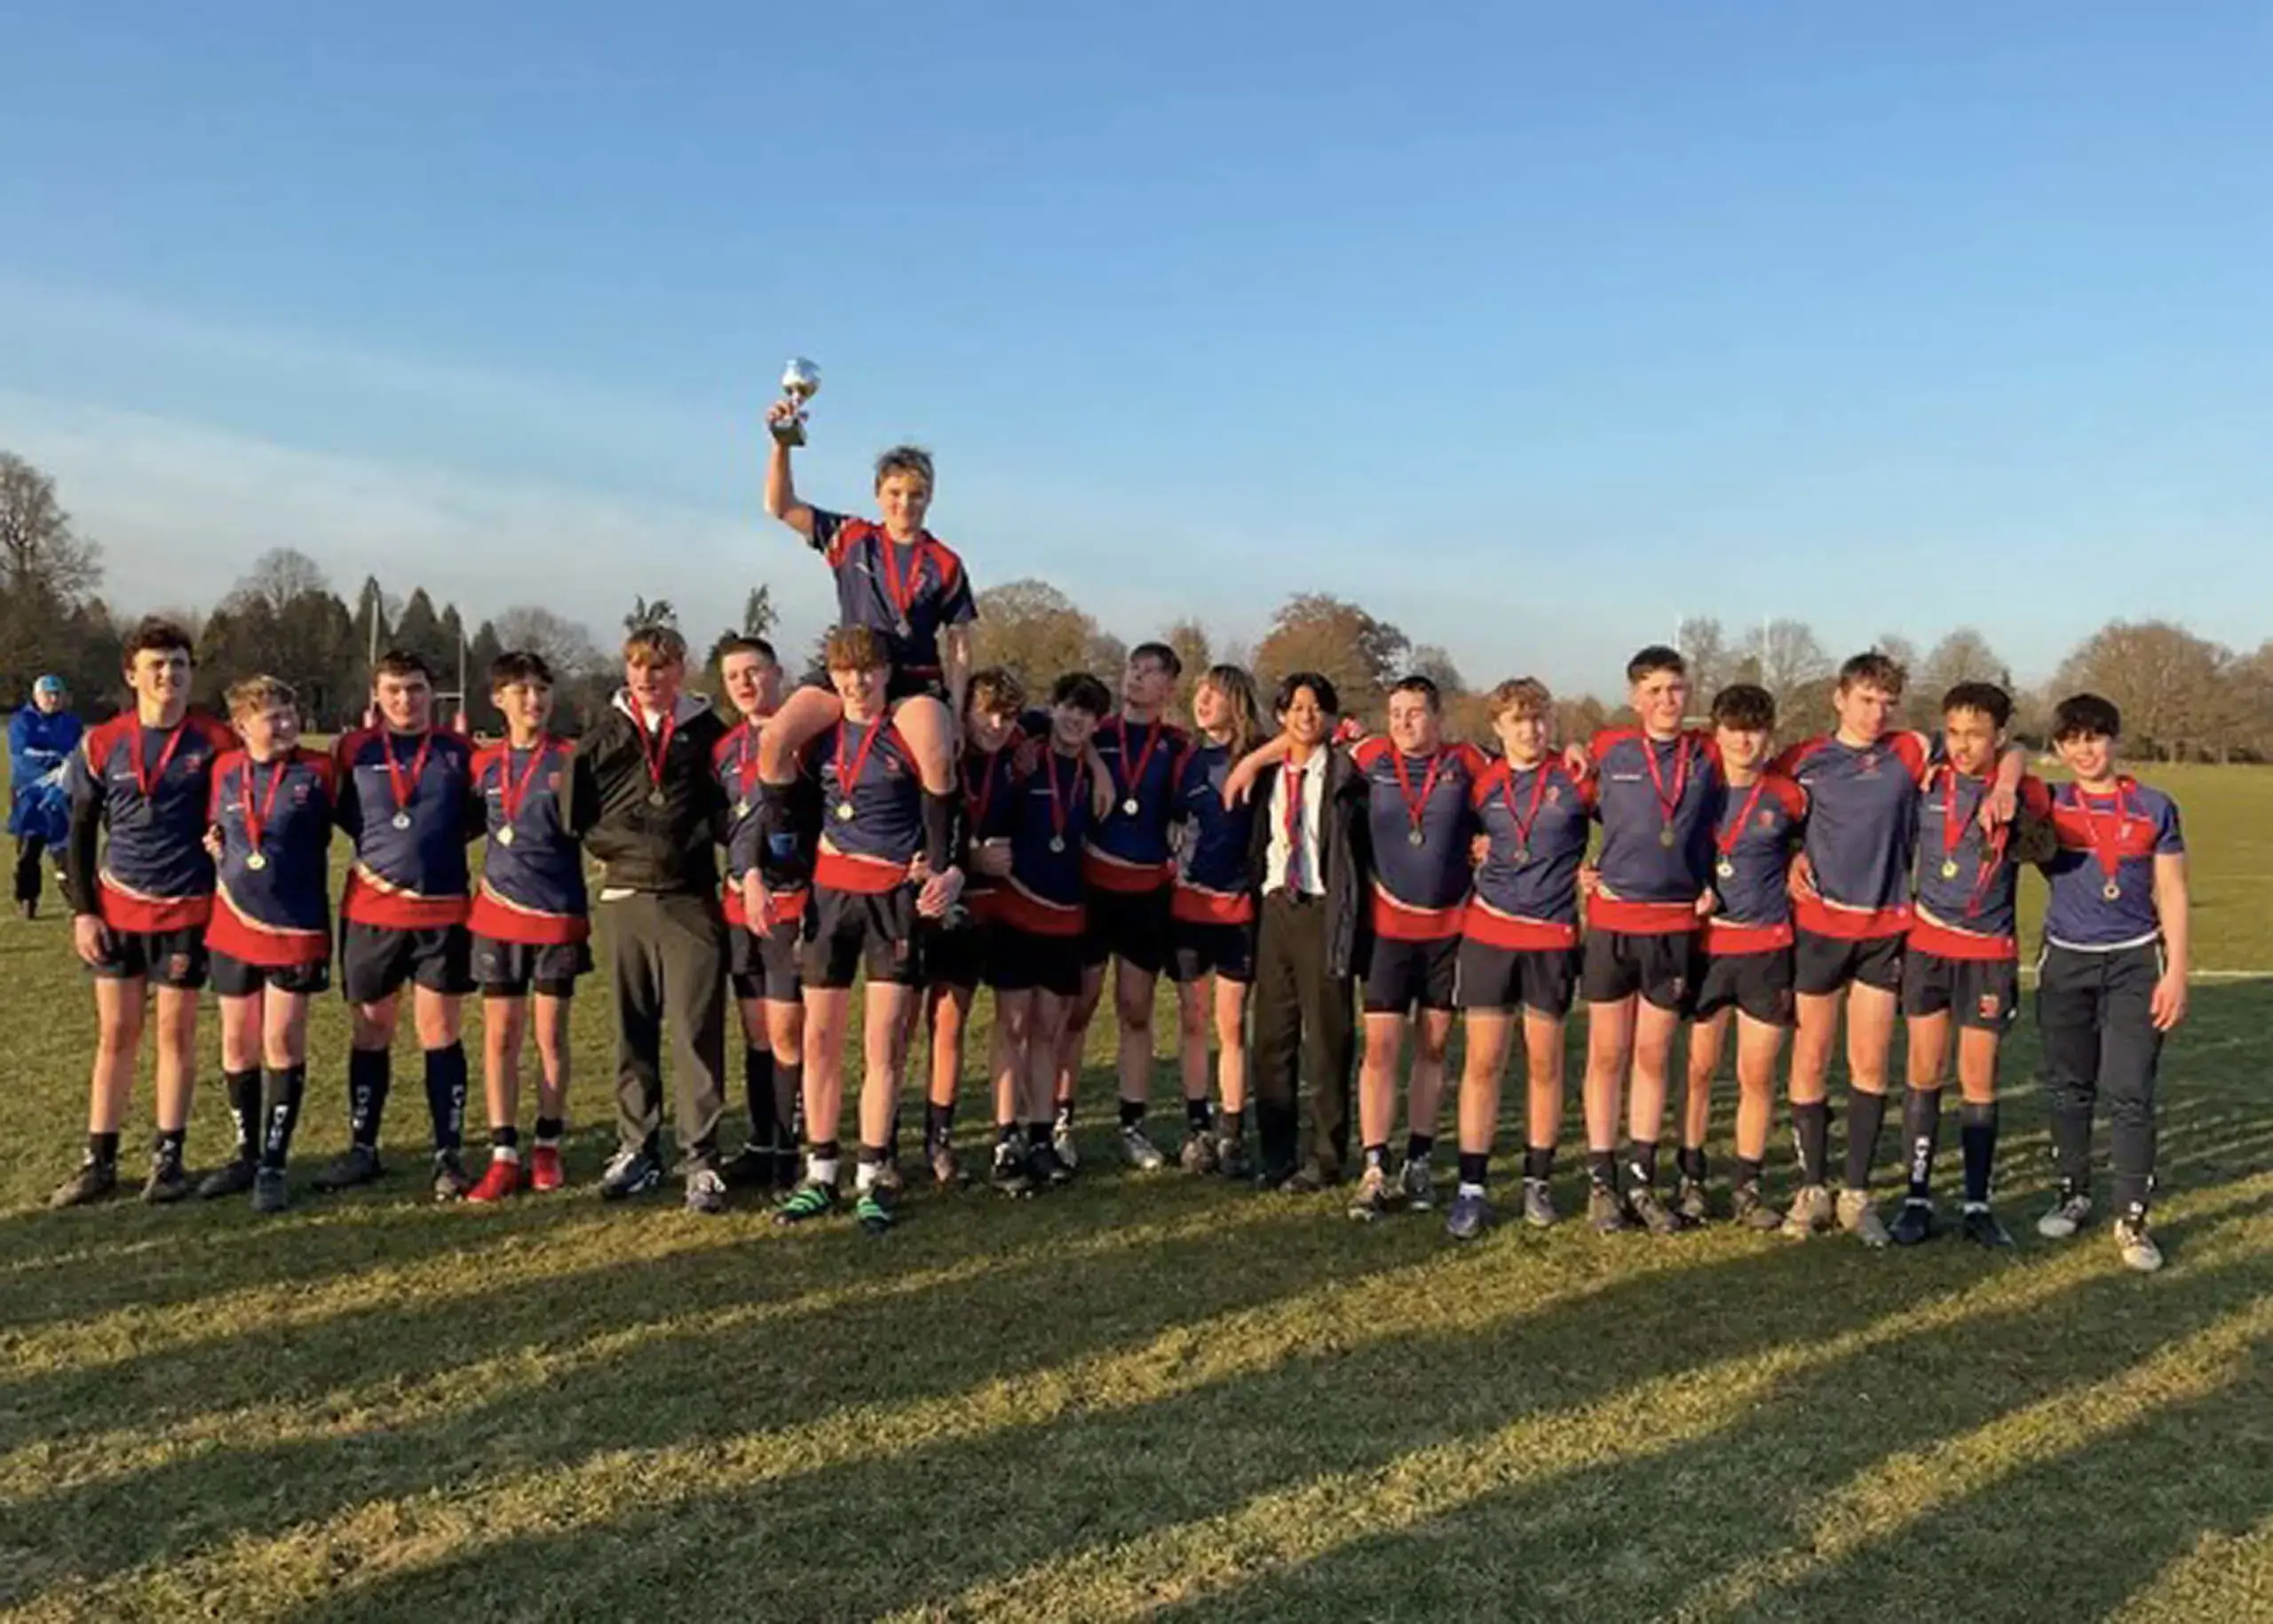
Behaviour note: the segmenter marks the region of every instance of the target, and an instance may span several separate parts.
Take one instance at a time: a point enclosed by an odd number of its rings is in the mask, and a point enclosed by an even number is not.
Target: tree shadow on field
[[[1064,1253],[1050,1245],[1085,1192],[1013,1206],[988,1195],[939,1199],[922,1219],[879,1243],[838,1222],[789,1236],[753,1214],[747,1239],[557,1275],[514,1304],[385,1301],[273,1332],[257,1327],[85,1370],[35,1374],[0,1390],[0,1446],[50,1445],[115,1429],[140,1432],[245,1406],[297,1406],[337,1434],[275,1443],[212,1441],[149,1466],[0,1508],[0,1549],[37,1550],[39,1558],[0,1581],[0,1604],[60,1582],[176,1557],[234,1535],[331,1517],[364,1501],[462,1486],[482,1474],[569,1464],[610,1450],[657,1448],[817,1422],[854,1404],[922,1403],[1116,1347],[1144,1344],[1184,1322],[1258,1307],[1323,1287],[1365,1290],[1366,1280],[1436,1251],[1417,1228],[1393,1245],[1352,1252],[1311,1204],[1251,1198],[1213,1224],[1184,1224],[1140,1248]],[[378,1433],[354,1421],[362,1403],[400,1398],[483,1360],[496,1361],[495,1390]],[[1161,1179],[1142,1192],[1144,1220],[1173,1226],[1237,1199],[1192,1180]],[[637,1341],[545,1368],[542,1358],[628,1335]],[[719,1221],[638,1213],[622,1221],[678,1224],[708,1238]],[[969,1278],[922,1281],[921,1271],[961,1268]],[[1104,1178],[1099,1206],[1121,1202]]]
[[[2231,1493],[2240,1474],[2198,1492],[2188,1481],[2190,1458],[2229,1446],[2237,1408],[2268,1391],[2262,1370],[2213,1397],[2159,1409],[2075,1451],[1946,1501],[1903,1497],[1885,1512],[1897,1525],[1826,1557],[1815,1517],[1827,1496],[1889,1458],[1967,1433],[2020,1409],[2119,1376],[2164,1345],[2206,1327],[2273,1287],[2273,1257],[2261,1253],[2150,1287],[2114,1272],[2086,1279],[2057,1300],[2062,1318],[2079,1330],[2047,1351],[2042,1316],[2031,1308],[1988,1311],[1958,1330],[1883,1343],[1787,1382],[1738,1420],[1699,1438],[1477,1498],[1395,1532],[1354,1540],[1316,1559],[1163,1611],[1166,1620],[1491,1617],[1527,1620],[1713,1616],[1802,1620],[1957,1616],[1987,1621],[2102,1617],[2208,1529],[2245,1527],[2273,1509],[2273,1471],[2257,1471],[2240,1504]],[[1714,1580],[1780,1554],[1796,1558],[1799,1577],[1785,1586],[1763,1580],[1698,1612]],[[2273,1452],[2261,1421],[2249,1444],[2260,1462]]]
[[[525,1616],[595,1617],[658,1602],[769,1619],[866,1617],[902,1606],[943,1609],[968,1587],[1084,1549],[1105,1549],[1334,1474],[1375,1474],[1414,1449],[1479,1441],[1516,1421],[1601,1401],[1654,1376],[1833,1335],[1938,1295],[1916,1271],[1865,1262],[1849,1249],[1767,1246],[1683,1273],[1634,1279],[1463,1333],[1422,1332],[1291,1353],[1274,1367],[1129,1407],[1095,1409],[743,1485],[683,1493],[572,1532],[511,1540],[329,1597],[293,1617],[354,1621],[416,1616],[463,1603],[497,1573],[513,1574],[516,1604]],[[1488,1531],[1372,1556],[1334,1553],[1311,1570],[1334,1575],[1316,1602],[1292,1592],[1242,1605],[1251,1617],[1443,1615],[1428,1592],[1448,1582],[1447,1544],[1480,1559],[1543,1519],[1556,1524],[1559,1562],[1636,1525],[1651,1538],[1771,1543],[1792,1484],[1826,1486],[1894,1447],[1976,1422],[2065,1386],[2121,1370],[2148,1337],[2182,1334],[2273,1278],[2272,1260],[2207,1271],[2160,1302],[2157,1325],[2122,1327],[2119,1310],[2138,1283],[2105,1275],[2081,1280],[2064,1295],[2073,1311],[2114,1330],[2079,1344],[2058,1367],[2030,1357],[2043,1334],[2033,1312],[1986,1310],[1966,1343],[1990,1379],[1952,1383],[1966,1364],[1912,1338],[1794,1377],[1727,1429],[1777,1456],[1777,1467],[1724,1481],[1723,1435],[1645,1459],[1612,1461],[1512,1496]],[[1483,1249],[1474,1267],[1518,1267],[1525,1247],[1502,1240]],[[1508,1616],[1489,1598],[1469,1596],[1473,1616]]]

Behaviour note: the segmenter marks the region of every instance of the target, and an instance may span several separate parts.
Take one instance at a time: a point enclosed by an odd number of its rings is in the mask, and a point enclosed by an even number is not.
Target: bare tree
[[[2012,691],[2010,671],[1979,630],[1970,626],[1955,629],[1939,640],[1913,675],[1913,686],[1928,704],[1935,704],[1951,688],[1963,682],[1991,682]]]
[[[1779,618],[1747,634],[1739,652],[1741,667],[1746,677],[1766,688],[1774,698],[1788,732],[1804,720],[1810,720],[1823,686],[1835,669],[1810,626],[1802,622]]]
[[[52,478],[12,453],[0,452],[0,594],[11,603],[41,603],[59,611],[72,609],[97,588],[101,579],[100,553],[96,544],[77,535],[58,500]]]
[[[2105,625],[2071,652],[2061,668],[2056,685],[2063,694],[2087,689],[2112,701],[2123,712],[2126,741],[2134,749],[2176,761],[2190,749],[2222,754],[2219,738],[2234,723],[2224,701],[2229,652],[2166,621],[2117,622]]]
[[[1688,669],[1692,711],[1702,712],[1715,693],[1736,679],[1734,654],[1728,645],[1721,621],[1713,617],[1683,618],[1677,629],[1677,646]]]
[[[1414,649],[1406,666],[1411,673],[1425,677],[1436,684],[1445,700],[1448,701],[1468,692],[1468,685],[1458,666],[1447,650],[1437,645],[1423,645]]]
[[[1031,577],[989,588],[978,597],[979,616],[974,627],[974,661],[978,666],[1001,665],[1015,673],[1030,692],[1045,692],[1057,677],[1076,670],[1093,669],[1110,677],[1122,661],[1116,644],[1108,648],[1096,621],[1052,584]]]
[[[1411,647],[1408,638],[1393,624],[1379,620],[1358,606],[1326,594],[1299,594],[1281,606],[1255,656],[1258,679],[1272,683],[1293,670],[1311,670],[1325,675],[1335,685],[1344,712],[1356,717],[1372,712]]]
[[[553,670],[558,680],[566,685],[606,669],[606,661],[589,628],[541,606],[525,604],[510,606],[496,615],[492,623],[497,641],[503,649],[528,651],[539,654]]]

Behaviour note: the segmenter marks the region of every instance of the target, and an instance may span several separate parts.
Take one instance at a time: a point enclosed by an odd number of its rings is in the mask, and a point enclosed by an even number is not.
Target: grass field
[[[2103,1235],[2055,1248],[2028,1226],[2044,1194],[2045,1134],[2027,1023],[2011,1043],[2000,1200],[2023,1245],[2000,1259],[1949,1241],[1898,1256],[1711,1230],[1667,1241],[1507,1229],[1456,1252],[1430,1217],[1353,1227],[1338,1207],[1106,1167],[1110,1066],[1100,1044],[1088,1080],[1087,1173],[1070,1192],[1032,1203],[926,1194],[882,1243],[836,1224],[786,1234],[753,1208],[701,1221],[667,1203],[605,1210],[585,1188],[495,1210],[433,1208],[422,1199],[418,1089],[397,1089],[389,1185],[258,1221],[242,1206],[41,1211],[81,1145],[91,1010],[59,919],[0,926],[0,1616],[11,1619],[581,1619],[646,1612],[752,1620],[866,1618],[2079,1620],[2273,1619],[2273,980],[2205,978],[2164,1068],[2162,1275],[2125,1274]],[[2195,862],[2199,968],[2273,970],[2273,772],[2203,769],[2156,774],[2182,799]],[[342,1141],[344,1016],[321,1005],[302,1168]],[[605,1124],[607,1008],[597,990],[579,1003],[579,1119]],[[218,1087],[200,1097],[192,1161],[210,1162],[228,1139]],[[577,1130],[571,1170],[589,1184],[608,1134]],[[147,1137],[146,1081],[128,1145]]]

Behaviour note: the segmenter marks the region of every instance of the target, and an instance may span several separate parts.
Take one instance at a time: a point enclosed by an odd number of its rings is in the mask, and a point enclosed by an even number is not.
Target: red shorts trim
[[[1691,933],[1697,930],[1699,923],[1693,904],[1685,902],[1647,902],[1606,898],[1597,895],[1588,900],[1587,923],[1589,931],[1607,931],[1628,935],[1674,935]]]
[[[1847,940],[1868,940],[1904,935],[1909,929],[1913,920],[1913,907],[1906,902],[1879,909],[1861,909],[1834,907],[1820,900],[1795,902],[1796,923],[1800,928],[1816,935]]]
[[[1908,947],[1945,958],[1977,962],[2018,962],[2018,942],[2014,936],[1992,936],[1959,930],[1921,916],[1912,923],[1907,935]]]
[[[1775,925],[1744,924],[1721,922],[1716,916],[1707,916],[1703,925],[1702,942],[1707,952],[1715,956],[1734,956],[1788,947],[1794,942],[1794,929],[1789,921]]]
[[[1178,882],[1172,894],[1170,913],[1173,919],[1196,924],[1245,924],[1255,918],[1254,899],[1247,893],[1225,893]]]
[[[814,883],[839,891],[873,895],[889,891],[909,881],[908,865],[880,859],[851,855],[823,847],[819,852],[815,862]]]
[[[206,932],[207,949],[263,969],[285,969],[329,963],[332,941],[328,929],[304,931],[265,925],[247,918],[224,897],[213,910]]]
[[[153,934],[205,927],[212,914],[211,896],[167,899],[150,898],[123,891],[105,879],[98,886],[98,908],[104,923],[111,929],[139,934]]]
[[[588,940],[591,931],[588,916],[557,915],[520,907],[496,895],[486,883],[478,892],[467,916],[468,927],[476,934],[511,944],[534,946],[569,945]]]
[[[464,923],[470,907],[470,899],[464,897],[425,897],[384,889],[364,878],[361,869],[352,868],[347,877],[342,900],[342,916],[352,922],[400,930],[438,929]]]
[[[1171,883],[1174,877],[1173,866],[1165,862],[1152,864],[1134,863],[1085,845],[1081,859],[1084,883],[1097,889],[1124,894],[1148,893]]]
[[[801,888],[796,891],[770,892],[775,922],[788,923],[802,921],[810,898],[809,890]],[[740,886],[730,882],[722,890],[723,917],[731,925],[746,928],[748,923]]]
[[[1087,930],[1087,909],[1081,904],[1059,904],[1049,902],[1014,885],[998,892],[991,911],[994,923],[1030,935],[1063,939],[1077,939]]]
[[[1391,896],[1377,880],[1373,888],[1371,923],[1374,935],[1382,939],[1411,942],[1430,942],[1456,938],[1461,933],[1465,904],[1438,908],[1414,907]]]
[[[1465,939],[1495,948],[1520,951],[1566,948],[1576,946],[1580,937],[1576,924],[1532,919],[1507,914],[1477,899],[1471,899],[1463,915],[1461,933]]]

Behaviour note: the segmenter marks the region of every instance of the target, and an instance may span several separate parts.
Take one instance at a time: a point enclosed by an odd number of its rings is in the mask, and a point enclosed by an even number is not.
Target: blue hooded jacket
[[[28,703],[15,710],[9,727],[12,793],[9,832],[16,836],[36,836],[59,850],[67,838],[68,804],[63,784],[63,768],[82,738],[83,723],[67,710],[46,714]]]

